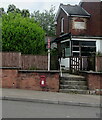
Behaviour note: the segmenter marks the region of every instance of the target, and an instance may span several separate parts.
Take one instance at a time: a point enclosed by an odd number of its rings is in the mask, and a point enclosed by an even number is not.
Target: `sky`
[[[49,10],[51,7],[51,5],[55,6],[55,11],[57,11],[60,4],[60,3],[67,4],[76,5],[74,4],[79,4],[80,0],[1,0],[0,5],[1,8],[2,6],[5,10],[6,12],[9,4],[13,4],[18,8],[22,10],[23,9],[27,9],[31,12],[29,13],[33,13],[33,11],[35,11],[40,10],[41,12],[45,10]]]

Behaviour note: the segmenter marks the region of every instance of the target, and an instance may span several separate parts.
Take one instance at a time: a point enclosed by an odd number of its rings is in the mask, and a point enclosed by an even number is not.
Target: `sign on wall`
[[[86,25],[85,22],[74,22],[74,27],[73,25],[74,29],[86,29]]]
[[[86,19],[82,18],[74,18],[76,17],[73,18],[72,27],[74,29],[82,29],[80,30],[86,29]]]

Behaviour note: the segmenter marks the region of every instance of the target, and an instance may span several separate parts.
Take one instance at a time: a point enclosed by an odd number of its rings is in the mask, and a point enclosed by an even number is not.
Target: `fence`
[[[37,55],[23,55],[19,52],[2,52],[2,66],[5,67],[20,67],[22,69],[38,69],[47,70],[47,56]]]
[[[0,56],[2,56],[2,64],[0,64],[0,67],[20,67],[22,69],[36,69],[47,70],[48,60],[47,56],[37,55],[23,55],[19,52],[3,52],[1,53],[0,51]],[[88,70],[98,71],[102,71],[102,56],[98,57],[97,56],[95,60],[95,57],[69,57],[70,61],[70,70],[76,71],[76,70],[80,71],[81,70],[90,71]],[[57,58],[58,57],[52,56],[51,57],[51,67],[52,71],[54,69],[60,69],[58,68],[59,64]]]
[[[1,53],[2,55],[2,66],[5,67],[21,67],[21,53],[17,52],[3,52]]]
[[[98,72],[102,72],[102,56],[97,56],[96,59],[96,71]]]
[[[47,68],[47,56],[35,55],[22,55],[21,60],[22,58],[21,62],[22,60],[22,66],[21,64],[22,68],[23,69],[37,69],[46,70]]]

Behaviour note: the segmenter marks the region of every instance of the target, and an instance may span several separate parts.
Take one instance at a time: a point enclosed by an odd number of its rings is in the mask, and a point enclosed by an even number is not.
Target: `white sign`
[[[86,29],[86,25],[85,22],[74,22],[74,24],[73,28],[76,29]]]

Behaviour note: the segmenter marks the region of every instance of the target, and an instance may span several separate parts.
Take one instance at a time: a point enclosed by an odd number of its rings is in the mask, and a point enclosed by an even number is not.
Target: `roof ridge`
[[[66,14],[69,14],[69,15],[81,15],[81,16],[84,15],[84,16],[90,16],[90,14],[84,9],[80,5],[71,5],[71,4],[67,4],[68,5],[60,4],[60,6]],[[74,13],[76,13],[74,14]],[[78,13],[79,12],[79,13]],[[77,14],[76,14],[77,13]]]
[[[67,4],[62,4],[61,2],[60,6],[73,6],[71,7],[76,6],[80,6],[76,4],[75,5]]]

